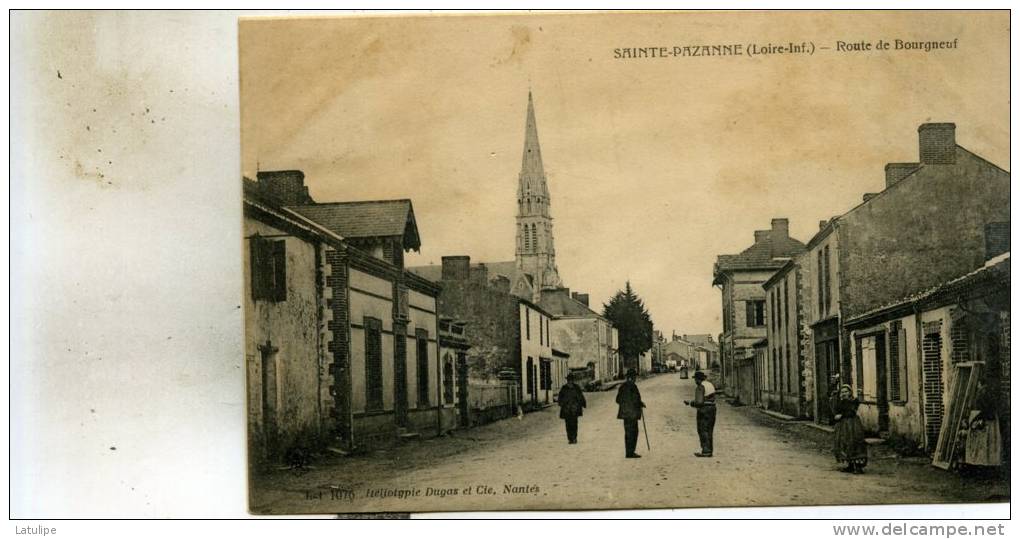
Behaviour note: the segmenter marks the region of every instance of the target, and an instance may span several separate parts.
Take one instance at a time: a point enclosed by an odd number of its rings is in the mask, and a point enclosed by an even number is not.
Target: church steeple
[[[545,288],[556,288],[562,284],[556,268],[550,209],[550,199],[542,159],[532,94],[529,90],[522,164],[518,184],[517,243],[516,258],[518,268],[532,276],[536,293]]]
[[[544,170],[542,160],[537,128],[537,123],[535,117],[532,94],[529,90],[525,137],[525,141],[522,159],[522,175],[527,173],[531,176],[544,178]]]

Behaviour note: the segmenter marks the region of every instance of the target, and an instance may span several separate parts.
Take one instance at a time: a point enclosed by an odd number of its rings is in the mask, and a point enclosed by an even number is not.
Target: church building
[[[542,291],[559,289],[563,286],[556,264],[551,212],[551,201],[542,159],[533,99],[529,91],[521,169],[518,177],[515,260],[472,264],[473,269],[485,268],[491,282],[502,278],[508,280],[511,294],[534,303],[540,302]],[[431,265],[408,268],[418,275],[437,282],[442,280],[442,265]]]

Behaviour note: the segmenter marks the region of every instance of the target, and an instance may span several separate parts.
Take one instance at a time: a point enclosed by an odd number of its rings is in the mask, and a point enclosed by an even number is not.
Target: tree
[[[623,359],[625,368],[636,368],[638,364],[637,358],[652,347],[653,322],[641,299],[633,290],[628,280],[624,290],[618,292],[610,299],[609,303],[603,305],[603,316],[610,320],[619,333],[619,351]]]

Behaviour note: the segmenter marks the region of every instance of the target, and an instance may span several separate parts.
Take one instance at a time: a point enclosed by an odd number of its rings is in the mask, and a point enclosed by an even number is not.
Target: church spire
[[[524,144],[518,190],[517,239],[516,261],[519,269],[532,276],[534,294],[540,294],[541,290],[562,286],[556,267],[549,194],[542,159],[532,94],[529,89]]]
[[[544,178],[544,170],[542,161],[532,95],[529,90],[527,113],[525,139],[522,160],[522,167],[521,176],[528,175],[535,178],[540,177]]]

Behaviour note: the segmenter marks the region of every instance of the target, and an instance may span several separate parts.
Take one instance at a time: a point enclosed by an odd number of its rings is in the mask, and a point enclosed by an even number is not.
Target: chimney
[[[506,293],[510,293],[510,282],[509,278],[503,275],[497,275],[497,277],[492,281],[491,286],[496,290]]]
[[[935,165],[956,164],[955,123],[926,123],[918,127],[920,163],[926,165]]]
[[[442,256],[442,280],[446,281],[461,280],[468,280],[470,273],[470,256]]]
[[[768,230],[755,230],[754,233],[754,243],[758,243],[768,238],[770,231]]]
[[[987,223],[984,230],[985,238],[985,262],[1010,250],[1010,223],[1008,222],[997,222]]]
[[[876,196],[877,196],[877,193],[865,193],[862,198],[863,202],[867,202],[869,201]]]
[[[789,238],[789,220],[786,218],[774,218],[771,222],[771,230],[775,238]]]
[[[823,230],[828,223],[828,221],[827,220],[820,220],[819,223],[819,230]]]
[[[891,187],[910,174],[919,167],[919,163],[889,163],[885,166],[886,188]]]
[[[573,299],[585,305],[585,306],[589,306],[589,294],[582,294],[577,292],[573,292],[571,296]]]
[[[259,171],[257,175],[258,187],[266,195],[277,200],[281,205],[297,205],[314,203],[308,193],[308,188],[304,184],[304,173],[299,170],[283,170],[279,171]]]
[[[488,283],[488,271],[486,266],[483,262],[474,267],[469,267],[469,275],[471,280],[479,283],[484,285]]]

